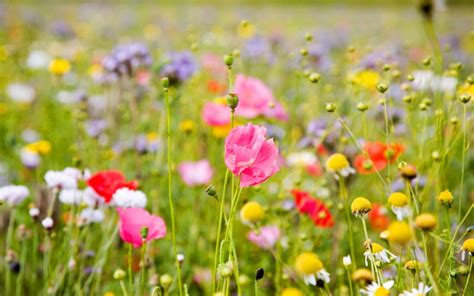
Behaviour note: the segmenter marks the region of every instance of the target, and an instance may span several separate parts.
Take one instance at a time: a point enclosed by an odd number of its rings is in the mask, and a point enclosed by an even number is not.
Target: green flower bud
[[[391,72],[392,77],[397,79],[401,76],[401,72],[398,70],[396,69]]]
[[[313,37],[311,33],[306,33],[305,36],[305,40],[308,41],[312,41],[313,39]]]
[[[392,67],[388,64],[384,64],[383,66],[383,70],[385,71],[389,71],[391,68]]]
[[[412,81],[414,81],[415,78],[414,77],[412,74],[408,74],[410,75],[407,75],[407,80]]]
[[[239,57],[240,55],[240,50],[236,49],[235,48],[232,52],[232,55],[235,57]]]
[[[431,155],[432,159],[436,161],[439,161],[441,159],[440,152],[436,150],[432,152]]]
[[[250,282],[250,280],[248,276],[244,274],[241,274],[238,279],[239,284],[242,286],[247,286]]]
[[[419,109],[422,111],[426,111],[428,109],[428,105],[425,103],[423,102],[419,104]]]
[[[233,56],[231,55],[224,55],[223,59],[226,66],[229,68],[232,66],[233,62]]]
[[[306,48],[302,48],[301,50],[300,48],[300,53],[302,56],[306,56],[308,53],[307,49]]]
[[[215,187],[212,185],[208,185],[210,186],[207,186],[205,190],[208,195],[211,196],[216,197],[217,195],[217,193]]]
[[[238,95],[234,93],[230,93],[227,97],[227,102],[229,107],[234,111],[237,106],[238,106],[239,100]]]
[[[316,73],[311,73],[309,76],[309,80],[313,83],[317,83],[320,79],[321,78],[320,74],[315,72]]]
[[[431,106],[432,104],[432,99],[428,98],[424,98],[422,101],[423,104],[424,102],[427,106]]]
[[[163,87],[164,88],[168,88],[169,86],[169,81],[168,77],[164,77],[161,79],[161,83]]]
[[[468,76],[466,80],[470,85],[474,84],[474,76]]]
[[[225,278],[230,277],[233,273],[232,268],[227,264],[222,263],[220,264],[219,264],[217,272],[221,277]]]
[[[359,111],[363,112],[367,110],[368,110],[368,106],[367,104],[363,102],[359,102],[356,106],[356,107]]]
[[[425,58],[422,60],[423,65],[428,66],[431,64],[431,57],[429,56]]]
[[[456,125],[459,123],[459,119],[455,116],[451,117],[450,120],[451,124]]]
[[[329,102],[331,103],[327,103],[326,106],[326,111],[331,113],[335,111],[336,110],[336,106],[335,103]]]
[[[406,95],[401,99],[406,103],[411,103],[413,100],[413,96],[411,95]]]
[[[149,230],[148,227],[143,227],[140,229],[140,233],[142,240],[146,240],[147,236],[148,238],[148,234]]]
[[[462,94],[461,95],[459,98],[459,99],[463,104],[467,104],[471,99],[471,95],[466,93]]]
[[[380,98],[378,102],[379,102],[380,105],[385,105],[387,100],[385,99],[387,98]]]
[[[388,84],[384,82],[379,82],[381,83],[378,83],[376,87],[377,89],[380,93],[385,93],[388,89],[389,88]]]
[[[169,288],[171,285],[173,281],[173,278],[168,274],[163,274],[160,278],[160,284],[165,290]]]
[[[126,272],[125,271],[121,269],[118,269],[114,271],[113,278],[116,280],[121,280],[125,278],[126,274]]]

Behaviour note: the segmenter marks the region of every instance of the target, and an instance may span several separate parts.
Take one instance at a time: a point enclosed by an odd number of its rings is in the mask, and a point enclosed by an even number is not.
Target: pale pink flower
[[[278,159],[278,149],[272,139],[265,139],[266,128],[249,123],[244,126],[238,126],[231,130],[225,141],[225,163],[229,170],[235,175],[240,177],[240,187],[247,187],[260,184],[280,170],[277,163]]]
[[[259,231],[250,231],[247,236],[248,240],[263,249],[271,249],[279,239],[280,237],[280,231],[278,227],[274,225],[268,225],[270,226],[265,226],[261,227]]]
[[[270,89],[260,80],[256,78],[240,74],[236,76],[234,91],[239,96],[239,103],[234,114],[247,118],[254,118],[260,115],[271,118],[275,118],[281,120],[286,120],[288,117],[281,104],[276,101]]]
[[[231,122],[231,115],[230,108],[226,105],[213,102],[209,102],[204,105],[202,113],[202,118],[205,123],[210,126],[216,127],[217,126],[228,126]]]
[[[178,167],[178,171],[182,179],[186,185],[191,186],[202,185],[207,184],[210,182],[213,175],[213,170],[208,160],[204,159],[196,162],[182,162]]]
[[[136,248],[140,247],[143,243],[141,232],[142,228],[147,227],[148,229],[148,234],[146,238],[146,241],[163,238],[166,236],[166,226],[162,218],[157,216],[151,215],[145,210],[141,208],[118,208],[117,210],[120,220],[119,234],[123,241],[132,244]]]

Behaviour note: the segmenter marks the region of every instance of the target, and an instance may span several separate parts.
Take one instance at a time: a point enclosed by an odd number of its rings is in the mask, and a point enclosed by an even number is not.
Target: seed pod
[[[257,281],[261,280],[264,276],[265,273],[263,268],[258,268],[260,269],[257,269],[255,273],[255,277],[256,281]]]

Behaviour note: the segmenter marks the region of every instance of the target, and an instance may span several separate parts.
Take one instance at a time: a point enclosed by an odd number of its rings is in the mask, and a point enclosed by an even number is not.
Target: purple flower
[[[257,36],[250,39],[245,43],[242,52],[242,57],[247,58],[254,60],[262,60],[270,63],[274,60],[274,56],[272,50],[271,43],[263,37]]]
[[[159,74],[162,76],[168,77],[172,84],[176,84],[181,83],[189,79],[197,70],[197,64],[194,57],[191,52],[187,51],[180,52],[174,52],[168,54],[168,63],[164,65]]]
[[[103,79],[107,82],[115,81],[118,77],[123,76],[133,77],[135,74],[137,69],[149,67],[152,63],[152,58],[147,47],[147,46],[142,43],[137,42],[133,43],[123,44],[115,47],[110,54],[105,57],[102,61],[102,65],[107,74]]]

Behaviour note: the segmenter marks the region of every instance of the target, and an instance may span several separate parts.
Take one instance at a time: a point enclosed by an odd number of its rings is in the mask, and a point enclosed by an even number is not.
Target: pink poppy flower
[[[178,167],[178,171],[182,179],[186,185],[191,186],[202,185],[207,184],[210,182],[213,175],[213,170],[208,160],[204,159],[196,162],[182,162]]]
[[[281,120],[287,120],[288,116],[280,103],[276,101],[270,89],[259,79],[240,74],[236,76],[234,91],[239,96],[239,103],[236,109],[236,115],[248,118],[254,118],[260,115],[270,118],[275,118]]]
[[[280,237],[280,231],[278,227],[273,225],[271,225],[267,226],[261,227],[259,232],[255,231],[250,231],[247,236],[248,240],[263,249],[271,249],[279,239]]]
[[[119,234],[123,241],[132,244],[135,248],[139,248],[143,243],[141,235],[141,228],[148,227],[148,233],[146,241],[163,238],[166,236],[166,225],[162,218],[157,216],[151,215],[145,210],[141,208],[118,208],[117,211],[119,215],[120,223]]]
[[[279,171],[278,160],[278,149],[272,139],[265,139],[266,128],[249,123],[244,126],[238,126],[231,130],[225,141],[225,163],[229,170],[235,175],[240,177],[240,187],[247,187],[260,184]]]
[[[231,124],[231,112],[229,107],[224,104],[221,104],[213,102],[208,102],[203,106],[202,116],[203,120],[207,125],[215,127],[225,126]]]

